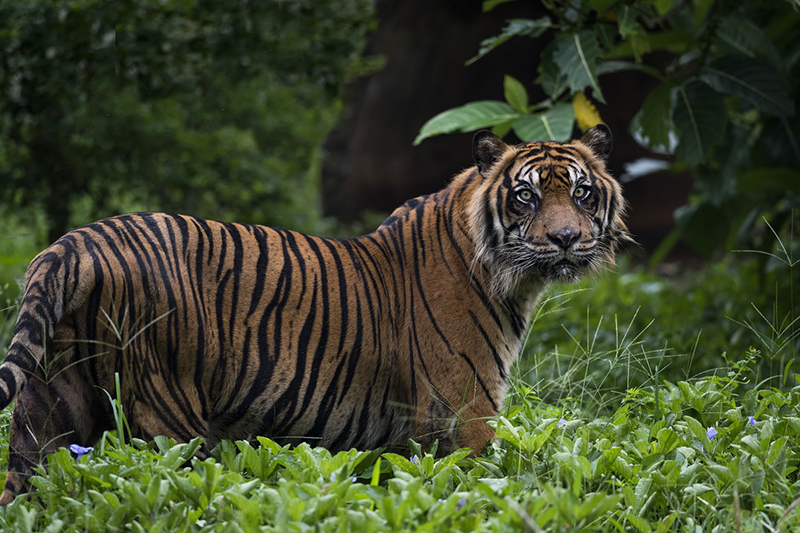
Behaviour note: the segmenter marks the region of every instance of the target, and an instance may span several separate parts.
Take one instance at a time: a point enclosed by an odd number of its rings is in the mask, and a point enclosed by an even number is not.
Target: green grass
[[[544,300],[514,375],[502,415],[490,422],[500,438],[479,459],[467,459],[462,451],[438,460],[412,443],[404,456],[357,450],[335,454],[305,445],[286,449],[263,437],[256,442],[222,442],[205,461],[193,457],[200,441],[179,445],[160,439],[119,444],[122,424],[79,460],[65,449],[51,457],[49,471],[35,478],[36,499],[20,498],[0,513],[0,529],[12,531],[437,531],[790,531],[800,529],[800,389],[797,372],[800,302],[794,295],[800,271],[788,255],[759,262],[757,256],[714,264],[699,270],[660,276],[630,265],[575,287],[555,286]],[[7,447],[9,410],[3,412],[0,442]]]

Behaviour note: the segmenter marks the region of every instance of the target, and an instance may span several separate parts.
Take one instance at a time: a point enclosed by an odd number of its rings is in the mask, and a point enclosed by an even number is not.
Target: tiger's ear
[[[606,160],[612,149],[613,145],[613,139],[610,129],[604,124],[599,124],[585,132],[579,141],[592,150],[592,152],[600,158]]]
[[[508,147],[508,145],[499,137],[487,130],[481,130],[476,133],[473,138],[473,158],[481,175],[486,176],[491,167],[501,159]]]

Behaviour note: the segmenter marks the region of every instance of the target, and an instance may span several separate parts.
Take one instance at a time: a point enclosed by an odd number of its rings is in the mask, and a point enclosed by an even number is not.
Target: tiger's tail
[[[53,338],[55,328],[64,316],[68,297],[66,285],[71,262],[68,251],[70,247],[60,246],[58,242],[34,258],[27,272],[24,293],[20,306],[20,310],[9,349],[4,362],[0,366],[0,409],[5,408],[23,388],[29,377],[42,360],[46,346]],[[73,291],[78,284],[76,279],[73,284]]]

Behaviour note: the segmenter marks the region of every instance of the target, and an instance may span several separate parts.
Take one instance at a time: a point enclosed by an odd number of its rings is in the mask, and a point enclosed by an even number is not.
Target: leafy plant
[[[512,19],[499,35],[484,41],[472,62],[480,59],[513,37],[547,38],[548,42],[539,57],[536,81],[547,97],[532,104],[524,84],[507,75],[504,82],[506,102],[490,101],[471,102],[433,117],[422,128],[414,144],[434,135],[491,127],[500,136],[513,131],[520,140],[569,140],[576,124],[584,130],[603,120],[592,101],[604,103],[603,78],[625,70],[639,70],[659,81],[646,95],[641,108],[630,124],[630,132],[645,148],[672,155],[671,171],[691,172],[696,181],[691,202],[677,213],[678,227],[654,256],[657,263],[681,237],[702,254],[731,249],[735,240],[753,240],[753,229],[765,215],[779,231],[800,204],[800,122],[794,106],[800,96],[800,48],[794,30],[800,22],[800,7],[796,2],[753,0],[733,2],[662,0],[628,0],[617,2],[602,0],[551,1],[543,2],[550,15],[535,19]],[[484,11],[504,2],[485,1]],[[769,240],[769,233],[759,232],[760,237]]]

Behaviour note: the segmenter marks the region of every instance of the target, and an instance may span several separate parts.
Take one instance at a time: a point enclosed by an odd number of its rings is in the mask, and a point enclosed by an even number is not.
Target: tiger
[[[372,233],[352,238],[322,238],[280,228],[215,221],[166,213],[135,213],[108,218],[70,231],[34,258],[26,272],[18,317],[5,361],[0,366],[0,409],[17,397],[12,417],[7,475],[0,505],[31,489],[29,477],[48,454],[71,444],[90,446],[115,426],[113,398],[118,398],[132,437],[147,440],[163,435],[182,443],[200,435],[205,441],[199,453],[207,453],[223,439],[240,440],[264,436],[288,444],[305,442],[334,451],[350,449],[400,449],[412,438],[427,448],[438,441],[440,455],[461,447],[478,456],[496,436],[486,421],[497,417],[504,400],[511,366],[518,357],[537,301],[551,282],[572,281],[613,263],[619,244],[628,238],[622,188],[605,167],[613,143],[610,129],[601,123],[571,142],[537,141],[510,145],[489,131],[476,132],[472,144],[473,166],[455,175],[441,191],[412,199],[397,209]]]

